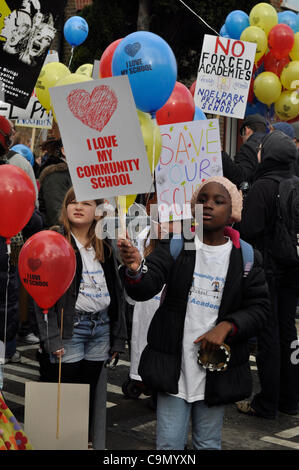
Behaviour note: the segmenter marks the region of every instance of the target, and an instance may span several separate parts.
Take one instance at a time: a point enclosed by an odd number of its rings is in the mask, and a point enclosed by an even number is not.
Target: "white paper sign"
[[[101,78],[100,75],[99,67],[100,63],[100,61],[98,60],[94,60],[93,69],[92,78],[95,79]]]
[[[62,138],[72,181],[76,196],[78,201],[149,192],[152,180],[135,104],[129,82],[128,77],[124,76],[89,81],[50,89],[50,93]]]
[[[256,50],[256,44],[227,38],[209,35],[205,35],[200,60],[194,97],[195,103],[203,112],[213,114],[242,119],[244,118]]]
[[[0,101],[0,114],[6,117],[11,120],[15,120],[15,124],[18,126],[27,127],[31,127],[48,129],[52,128],[53,117],[51,112],[47,113],[33,93],[25,110],[11,104]]]
[[[88,428],[89,406],[89,385],[85,384],[72,384],[64,383],[60,384],[60,402],[59,415],[57,413],[57,401],[58,383],[51,383],[26,382],[25,387],[25,406],[24,429],[29,438],[34,450],[87,450],[88,446]],[[59,431],[57,435],[57,422],[59,416]]]
[[[218,175],[222,175],[221,145],[218,119],[204,120],[160,126],[160,130],[162,139],[162,149],[159,163],[156,168],[155,172],[156,180],[156,186],[159,210],[159,221],[164,222],[170,220],[179,220],[191,218],[190,201],[193,193],[201,182],[212,176]]]

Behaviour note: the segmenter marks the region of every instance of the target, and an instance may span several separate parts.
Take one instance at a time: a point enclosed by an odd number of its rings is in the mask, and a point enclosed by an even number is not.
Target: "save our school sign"
[[[193,193],[197,188],[200,183],[211,176],[222,175],[221,145],[218,119],[212,119],[210,120],[204,120],[160,126],[160,130],[162,139],[162,149],[159,162],[155,170],[156,186],[158,201],[159,218],[160,222],[173,221],[191,218],[191,212],[190,201]]]
[[[254,64],[256,49],[256,44],[227,38],[209,35],[205,35],[201,55],[198,71],[195,94],[194,95],[195,104],[204,112],[234,118],[243,119],[245,114],[246,107],[252,72]]]
[[[152,180],[135,104],[127,76],[88,81],[50,89],[51,99],[57,119],[77,200],[89,200],[149,192],[152,184]]]

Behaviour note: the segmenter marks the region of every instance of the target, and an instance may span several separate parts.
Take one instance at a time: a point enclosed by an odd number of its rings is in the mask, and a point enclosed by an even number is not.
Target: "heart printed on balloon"
[[[75,89],[67,96],[67,103],[72,114],[84,124],[91,128],[101,132],[107,124],[116,110],[118,102],[117,97],[112,89],[105,85],[101,85],[94,88],[91,94],[82,89]]]
[[[141,44],[139,42],[135,42],[137,43],[129,44],[125,47],[125,53],[131,57],[135,57],[135,56],[141,48]]]
[[[29,258],[27,263],[30,270],[34,272],[38,270],[42,264],[41,260],[37,258],[38,259],[30,258]]]

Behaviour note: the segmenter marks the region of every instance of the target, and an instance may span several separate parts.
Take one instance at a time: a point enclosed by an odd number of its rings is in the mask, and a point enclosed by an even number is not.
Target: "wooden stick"
[[[36,132],[36,128],[34,128],[32,129],[31,144],[31,150],[33,153],[34,148],[35,138]]]
[[[57,422],[56,439],[59,439],[59,433],[60,427],[59,429],[60,419],[60,412],[61,392],[61,368],[62,358],[60,354],[59,361],[59,375],[58,382],[57,401]],[[61,314],[61,326],[60,337],[62,340],[63,324],[63,309],[62,307]]]
[[[121,204],[120,199],[119,197],[115,197],[115,201],[118,209],[118,215],[120,222],[120,229],[119,238],[126,238],[126,215]]]

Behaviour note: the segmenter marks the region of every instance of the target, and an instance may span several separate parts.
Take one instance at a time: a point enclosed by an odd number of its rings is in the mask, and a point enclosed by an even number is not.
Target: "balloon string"
[[[68,67],[69,69],[73,58],[74,49],[74,45],[71,50],[71,54],[69,64],[68,63]]]
[[[183,1],[182,0],[178,0],[188,9],[197,17],[210,29],[215,32],[219,37],[221,35],[215,30],[207,23],[196,13]]]
[[[7,272],[6,292],[5,297],[5,313],[4,332],[4,336],[3,340],[4,346],[4,357],[3,359],[4,363],[4,367],[5,365],[5,361],[6,341],[7,329],[8,309],[8,294],[9,290],[10,272],[10,246],[8,243],[7,248],[8,261]]]
[[[62,358],[60,354],[59,361],[59,372],[58,383],[57,402],[57,422],[56,439],[59,439],[60,423],[60,412],[61,392],[61,368]],[[63,323],[63,309],[62,307],[61,314],[61,326],[60,337],[62,341]]]

